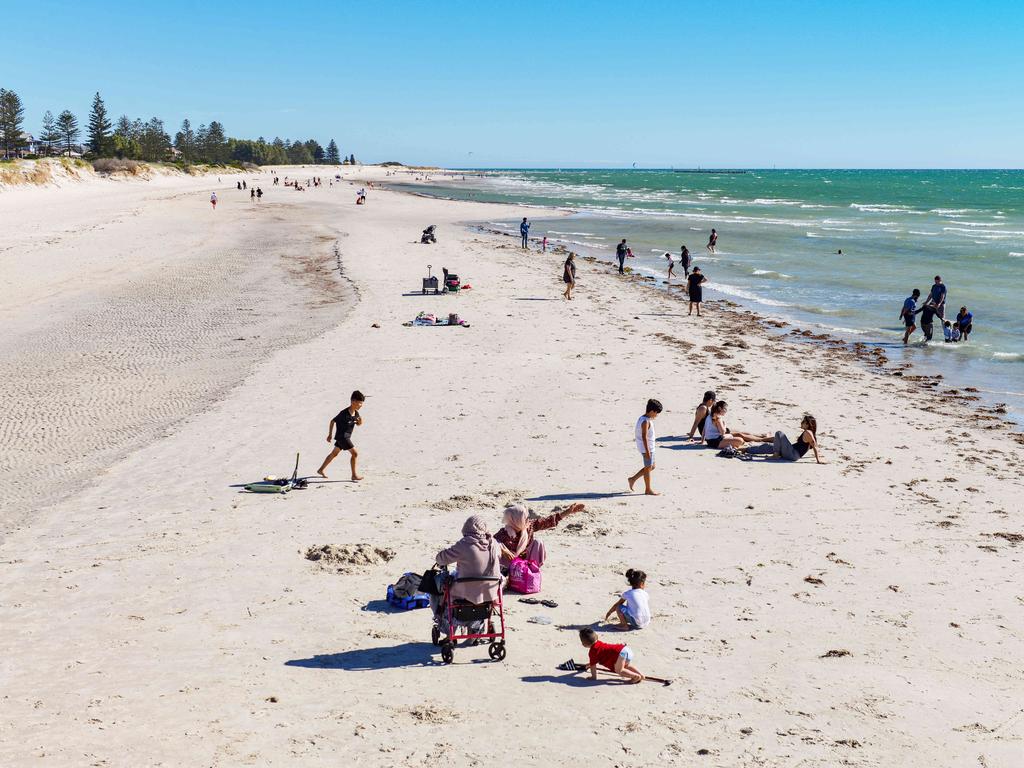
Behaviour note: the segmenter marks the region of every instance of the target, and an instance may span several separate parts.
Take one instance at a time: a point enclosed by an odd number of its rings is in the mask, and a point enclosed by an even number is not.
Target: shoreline
[[[60,766],[87,762],[240,765],[326,763],[342,754],[367,766],[478,765],[493,755],[494,717],[516,719],[518,761],[540,765],[550,761],[550,728],[568,725],[563,747],[572,766],[638,766],[703,759],[717,764],[928,765],[985,758],[990,766],[1014,764],[1019,728],[1007,719],[1024,692],[1016,661],[1024,647],[1019,611],[1018,501],[1024,448],[1005,439],[1006,425],[921,409],[913,394],[934,389],[926,380],[879,376],[827,342],[790,344],[748,311],[711,302],[699,323],[665,292],[636,290],[600,263],[580,259],[577,300],[559,300],[560,255],[522,251],[507,239],[465,228],[509,209],[370,189],[367,206],[355,206],[347,178],[341,187],[286,195],[299,224],[323,219],[337,229],[343,273],[360,297],[336,323],[257,362],[227,395],[109,467],[80,492],[48,508],[0,543],[0,623],[16,629],[0,638],[5,708],[0,715],[0,763]],[[588,510],[543,535],[548,551],[542,595],[559,603],[553,609],[507,600],[509,656],[499,664],[459,647],[454,665],[439,665],[426,611],[395,612],[383,605],[384,588],[405,571],[422,572],[472,513],[498,525],[503,501],[521,499],[540,515],[578,499]],[[595,685],[555,667],[581,651],[575,628],[593,624],[624,589],[623,571],[638,567],[648,572],[654,622],[624,637],[602,627],[607,639],[630,642],[642,671],[676,678],[672,687]],[[730,425],[791,433],[805,409],[818,416],[824,464],[726,461],[684,440],[699,394],[710,387],[730,402]],[[324,425],[355,387],[368,395],[357,435],[363,483],[346,483],[344,461],[332,465],[331,480],[280,497],[240,493],[237,484],[290,470],[297,450],[306,476],[325,454]],[[647,397],[662,398],[654,498],[627,494],[624,479],[638,467],[632,427]],[[303,553],[326,544],[376,547],[389,554],[374,562],[312,563]],[[448,267],[474,288],[451,297],[416,294],[427,264]],[[471,324],[459,329],[404,327],[421,310],[456,312]],[[968,456],[953,468],[936,462],[922,446]],[[426,225],[437,224],[437,245],[417,244]],[[225,192],[223,213],[242,221]],[[472,702],[444,691],[473,689]],[[196,219],[207,203],[195,192]]]

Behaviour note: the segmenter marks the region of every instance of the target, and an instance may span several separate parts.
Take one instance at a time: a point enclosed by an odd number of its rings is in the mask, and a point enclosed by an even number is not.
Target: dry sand
[[[561,256],[520,251],[510,240],[465,229],[462,222],[520,215],[518,210],[371,190],[367,206],[356,207],[349,183],[301,192],[272,187],[263,171],[264,203],[255,207],[226,179],[160,180],[0,193],[0,217],[21,223],[4,234],[0,262],[8,288],[0,305],[0,465],[6,535],[0,552],[0,766],[399,765],[1019,766],[1024,755],[1021,446],[1011,429],[942,382],[895,374],[870,350],[849,350],[760,324],[755,316],[711,302],[703,319],[687,318],[682,302],[596,263],[580,262],[577,300],[561,301]],[[406,570],[422,571],[472,512],[499,522],[501,503],[519,497],[540,513],[580,499],[588,511],[543,536],[549,551],[542,594],[560,604],[554,609],[508,601],[508,659],[489,663],[482,648],[459,648],[452,666],[439,665],[427,611],[389,612],[384,587]],[[555,669],[560,661],[584,656],[575,630],[600,618],[622,590],[627,566],[647,570],[654,621],[647,630],[610,638],[631,643],[640,670],[676,679],[671,687],[598,683]],[[825,465],[727,461],[683,441],[700,395],[708,387],[730,402],[733,427],[794,433],[804,409],[817,415]],[[330,468],[331,481],[280,497],[243,494],[237,484],[290,470],[297,450],[309,476],[327,451],[326,425],[356,387],[369,395],[356,436],[366,480],[349,484],[344,456]],[[648,396],[662,399],[654,499],[625,493],[625,478],[639,466],[631,429]],[[428,263],[455,271],[474,288],[456,297],[413,296]],[[470,328],[412,328],[401,325],[424,309],[459,312]],[[427,224],[438,224],[438,245],[416,244]],[[306,556],[328,544],[329,566]],[[344,171],[381,181],[383,170]],[[213,187],[222,199],[215,213],[206,201]],[[314,170],[279,169],[306,179]]]

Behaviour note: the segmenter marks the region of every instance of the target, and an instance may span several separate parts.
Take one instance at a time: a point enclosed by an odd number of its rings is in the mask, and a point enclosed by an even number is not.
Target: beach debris
[[[897,585],[888,585],[888,587],[887,588],[895,593],[897,593],[900,591],[900,587]]]
[[[828,651],[819,658],[839,658],[844,657],[852,655],[848,650],[842,649],[833,649]]]
[[[824,581],[822,579],[812,576],[807,576],[804,578],[804,582],[809,583],[815,585],[824,585]]]
[[[1024,542],[1024,534],[1019,533],[1001,532],[997,532],[990,535],[997,538],[1001,538],[1011,543],[1017,543]]]
[[[532,616],[527,619],[528,623],[531,623],[543,625],[550,625],[554,622],[550,617],[544,616]]]
[[[350,572],[354,567],[380,565],[388,562],[395,557],[395,552],[389,549],[376,547],[363,543],[352,545],[336,545],[330,544],[310,546],[305,553],[305,558],[316,563],[325,570],[333,570],[339,572]]]

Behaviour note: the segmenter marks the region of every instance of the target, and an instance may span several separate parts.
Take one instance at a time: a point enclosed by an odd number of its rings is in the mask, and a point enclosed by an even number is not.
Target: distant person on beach
[[[542,238],[542,252],[546,252],[547,248],[548,239],[546,235]]]
[[[617,616],[620,630],[636,630],[646,628],[650,623],[652,618],[649,603],[649,596],[645,589],[647,574],[641,570],[629,569],[624,573],[631,589],[624,591],[620,598],[607,612],[604,617],[606,622],[613,613]]]
[[[600,641],[598,635],[594,629],[587,627],[578,631],[582,645],[589,649],[588,666],[590,671],[591,679],[597,679],[597,669],[599,665],[625,678],[631,683],[640,683],[645,679],[642,673],[632,664],[635,654],[629,646],[624,644],[611,644]]]
[[[749,433],[738,431],[734,432],[729,429],[724,420],[728,409],[726,401],[718,401],[713,406],[705,421],[703,436],[706,443],[710,448],[721,449],[731,447],[737,450],[743,450],[748,443],[759,442],[772,442],[772,436]]]
[[[709,252],[713,254],[716,252],[716,248],[718,236],[716,229],[712,228],[708,243],[706,247]]]
[[[262,189],[259,187],[256,188],[256,193],[257,201],[260,202],[263,195]]]
[[[521,246],[524,250],[528,248],[528,240],[530,225],[526,217],[523,217],[520,227],[521,241]]]
[[[211,195],[210,200],[213,211],[214,210],[216,209],[217,201],[217,197],[216,192],[212,192]]]
[[[966,306],[962,306],[956,318],[956,322],[960,332],[960,337],[962,341],[966,342],[970,333],[973,329],[973,314],[969,312]]]
[[[668,263],[668,267],[667,278],[669,282],[674,275],[674,269],[675,263],[670,253],[666,252],[664,255]]]
[[[619,265],[618,270],[619,274],[624,274],[624,263],[629,250],[626,243],[627,242],[624,237],[616,247],[616,256]]]
[[[909,338],[916,328],[915,319],[915,315],[922,310],[917,309],[917,301],[920,296],[920,291],[915,288],[910,296],[905,299],[900,314],[900,319],[904,322],[905,328],[905,332],[903,340],[905,346],[908,342]]]
[[[335,447],[324,460],[317,472],[320,476],[326,478],[325,470],[339,453],[346,450],[350,452],[351,479],[356,482],[363,479],[357,472],[357,462],[358,452],[352,441],[352,432],[356,426],[362,425],[363,421],[359,412],[364,402],[365,396],[357,390],[352,393],[349,406],[341,411],[330,421],[327,441],[332,443],[332,433]]]
[[[704,427],[707,418],[717,399],[715,391],[705,391],[701,404],[696,408],[694,421],[687,438],[691,440],[695,439],[695,435],[699,430],[700,436],[697,441],[703,441]]]
[[[237,183],[236,181],[237,190],[241,191],[242,189],[242,185],[240,181],[238,181]]]
[[[692,260],[691,255],[686,245],[681,245],[680,264],[684,270],[685,276],[689,278]]]
[[[564,264],[563,275],[563,281],[567,285],[563,294],[567,300],[572,300],[572,291],[575,285],[576,276],[575,253],[570,252]]]
[[[944,310],[947,290],[939,275],[935,275],[934,283],[930,290],[928,303],[935,308],[935,314],[944,320]]]
[[[699,267],[694,267],[692,272],[687,278],[689,302],[689,310],[688,315],[692,315],[695,304],[697,311],[697,316],[701,317],[700,306],[702,302],[702,284],[708,280],[703,274]]]
[[[649,399],[647,405],[645,414],[638,419],[635,428],[635,438],[636,446],[643,459],[643,467],[632,476],[628,478],[628,484],[631,492],[638,478],[643,477],[645,486],[645,495],[659,495],[651,487],[651,474],[655,468],[655,444],[656,436],[653,423],[663,409],[661,403],[655,399]]]
[[[242,183],[242,188],[243,190],[247,189],[247,184],[245,180],[243,180]]]
[[[808,450],[812,448],[817,464],[825,463],[820,459],[816,437],[817,421],[811,414],[805,414],[800,424],[801,432],[796,442],[792,443],[782,431],[776,431],[773,440],[773,456],[789,461],[796,461],[802,458]]]
[[[250,190],[250,200],[255,203],[256,196],[256,192],[255,188],[254,188]]]

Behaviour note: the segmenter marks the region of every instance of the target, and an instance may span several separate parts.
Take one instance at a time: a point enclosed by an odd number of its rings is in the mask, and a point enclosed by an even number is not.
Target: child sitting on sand
[[[357,461],[358,453],[351,439],[354,427],[363,423],[359,412],[364,402],[364,396],[358,389],[352,393],[350,400],[350,406],[338,413],[330,422],[327,441],[332,443],[332,432],[335,447],[324,460],[317,472],[320,476],[326,478],[325,470],[328,466],[340,452],[345,450],[350,451],[351,478],[354,482],[364,479],[357,474]]]
[[[620,644],[610,644],[599,641],[597,633],[590,627],[579,630],[580,639],[583,646],[589,648],[589,667],[592,680],[597,678],[597,668],[599,664],[603,667],[624,677],[631,683],[641,683],[645,677],[632,664],[635,655],[628,645]]]
[[[624,630],[635,629],[642,629],[649,625],[651,618],[648,594],[645,589],[646,579],[646,573],[640,570],[629,569],[625,574],[627,580],[631,588],[623,593],[621,597],[608,611],[605,616],[606,622],[613,613],[618,617],[619,627]]]
[[[644,479],[646,495],[659,495],[651,488],[651,473],[655,468],[654,456],[655,446],[655,433],[653,421],[663,410],[661,403],[655,399],[648,399],[646,413],[638,419],[635,428],[635,438],[637,448],[643,458],[643,467],[627,480],[631,492],[636,481],[642,476]]]

